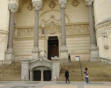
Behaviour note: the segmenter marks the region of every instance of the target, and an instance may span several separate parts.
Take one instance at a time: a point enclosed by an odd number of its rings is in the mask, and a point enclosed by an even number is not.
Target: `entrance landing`
[[[93,82],[89,84],[87,84],[83,82],[72,82],[69,84],[65,84],[65,82],[64,81],[56,82],[52,82],[54,81],[50,82],[39,82],[35,81],[37,82],[29,81],[24,82],[26,81],[18,81],[20,82],[16,81],[10,81],[12,82],[9,81],[7,82],[0,82],[0,88],[111,88],[111,82]]]

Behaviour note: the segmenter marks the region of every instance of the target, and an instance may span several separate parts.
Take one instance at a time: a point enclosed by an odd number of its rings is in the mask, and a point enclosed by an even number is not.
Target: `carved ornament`
[[[71,5],[72,3],[72,6],[76,7],[81,3],[77,0],[72,0]]]
[[[50,0],[49,5],[48,4],[49,8],[54,9],[56,6],[57,5],[56,0]]]

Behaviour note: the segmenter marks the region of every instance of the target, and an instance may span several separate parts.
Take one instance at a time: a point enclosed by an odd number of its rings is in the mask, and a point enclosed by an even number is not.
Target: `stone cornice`
[[[96,29],[103,27],[107,25],[107,26],[110,25],[111,25],[111,18],[109,18],[105,20],[101,22],[100,22],[95,25]]]

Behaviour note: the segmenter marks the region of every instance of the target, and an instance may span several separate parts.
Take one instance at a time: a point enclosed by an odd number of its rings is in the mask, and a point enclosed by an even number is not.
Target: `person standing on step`
[[[86,67],[84,72],[85,78],[85,82],[88,83],[89,83],[89,79],[88,72],[88,68]]]
[[[70,63],[71,62],[71,58],[69,53],[68,58],[68,62]]]
[[[69,78],[69,71],[67,70],[66,69],[65,74],[66,83],[70,83]]]

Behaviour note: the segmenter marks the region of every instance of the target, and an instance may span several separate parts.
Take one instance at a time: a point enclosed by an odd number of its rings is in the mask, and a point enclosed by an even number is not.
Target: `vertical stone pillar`
[[[35,14],[34,19],[34,45],[33,49],[32,54],[33,59],[37,59],[39,55],[39,12],[42,5],[42,0],[32,0],[33,6],[35,11],[34,14]]]
[[[9,30],[9,34],[8,45],[6,53],[6,60],[11,61],[14,59],[13,54],[13,42],[14,28],[14,13],[17,11],[18,7],[18,2],[15,0],[10,0],[9,5],[10,17]]]
[[[93,61],[97,60],[99,56],[98,54],[99,54],[96,42],[96,37],[94,24],[93,11],[93,0],[87,0],[89,1],[86,0],[88,6],[89,14],[89,22],[90,36],[90,45],[91,43],[90,48],[90,60]]]
[[[41,81],[44,81],[44,73],[43,75],[44,70],[41,70]]]
[[[65,22],[65,9],[67,1],[68,0],[59,0],[60,7],[61,11],[61,48],[60,52],[61,50],[60,54],[60,58],[63,59],[68,59],[68,52],[66,44],[66,35]]]

